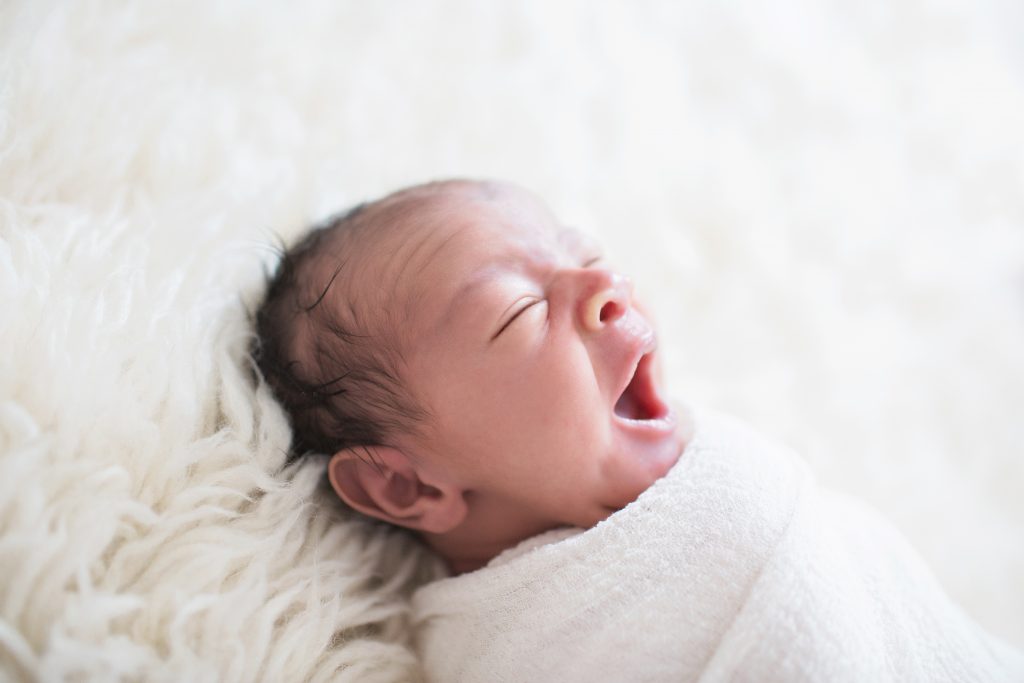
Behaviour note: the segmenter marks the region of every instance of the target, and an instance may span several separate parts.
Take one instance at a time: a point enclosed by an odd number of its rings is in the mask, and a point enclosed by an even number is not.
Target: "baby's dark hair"
[[[330,454],[345,448],[389,444],[395,435],[410,432],[425,415],[400,380],[403,357],[395,316],[387,310],[373,312],[354,301],[348,286],[355,278],[350,271],[366,253],[367,244],[374,242],[378,221],[371,219],[372,205],[362,204],[319,225],[282,253],[275,271],[269,277],[265,297],[255,314],[255,337],[251,350],[259,370],[290,418],[294,436],[289,461],[310,452]]]

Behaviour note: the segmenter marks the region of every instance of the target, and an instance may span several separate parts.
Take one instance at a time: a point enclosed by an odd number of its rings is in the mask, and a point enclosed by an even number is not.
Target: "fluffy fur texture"
[[[434,567],[406,537],[345,516],[324,494],[317,465],[282,471],[290,434],[277,406],[253,379],[244,353],[251,333],[246,312],[259,295],[276,234],[290,241],[317,218],[409,183],[454,175],[508,178],[533,188],[566,220],[598,234],[658,311],[670,383],[687,400],[738,414],[803,451],[821,482],[868,499],[911,539],[953,596],[990,631],[1023,645],[1024,402],[1024,60],[1020,3],[811,2],[759,4],[607,2],[431,3],[292,2],[63,3],[25,0],[0,4],[0,666],[9,677],[174,680],[407,680],[418,675],[408,642],[406,589]]]

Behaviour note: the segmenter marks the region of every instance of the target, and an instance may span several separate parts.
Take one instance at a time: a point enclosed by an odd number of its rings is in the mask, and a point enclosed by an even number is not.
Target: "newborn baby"
[[[654,330],[625,277],[610,268],[593,242],[559,222],[533,195],[505,183],[450,181],[414,187],[362,206],[314,231],[285,255],[257,316],[259,367],[291,417],[298,451],[329,454],[328,477],[338,496],[359,512],[417,531],[447,563],[453,575],[418,588],[411,605],[417,645],[429,681],[1023,681],[1024,657],[982,631],[948,599],[923,562],[891,526],[862,504],[817,486],[803,462],[789,450],[730,419],[698,411],[693,418],[671,409],[657,380]]]
[[[308,235],[285,256],[257,318],[260,368],[291,417],[300,448],[331,454],[327,472],[334,490],[352,509],[419,532],[455,573],[474,570],[521,540],[560,526],[590,527],[635,499],[675,463],[685,443],[678,419],[658,385],[654,363],[656,337],[650,321],[634,299],[631,281],[611,268],[596,244],[579,231],[561,224],[537,198],[516,186],[492,182],[450,181],[411,187],[359,208]]]

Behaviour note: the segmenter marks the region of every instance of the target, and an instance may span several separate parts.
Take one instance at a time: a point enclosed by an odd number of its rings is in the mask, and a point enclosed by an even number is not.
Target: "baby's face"
[[[502,528],[495,533],[530,534],[562,524],[589,527],[631,502],[674,464],[683,448],[683,437],[653,370],[656,336],[649,318],[637,305],[630,280],[612,269],[594,243],[578,231],[564,226],[535,198],[518,188],[503,186],[492,192],[450,191],[430,200],[425,220],[389,250],[394,292],[410,310],[407,380],[430,414],[428,430],[409,450],[432,473],[460,486],[482,521]]]

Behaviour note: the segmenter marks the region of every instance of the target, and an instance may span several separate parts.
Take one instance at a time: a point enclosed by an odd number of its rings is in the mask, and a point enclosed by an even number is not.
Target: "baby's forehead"
[[[306,309],[311,301],[324,301],[320,311],[349,325],[380,328],[378,322],[395,317],[407,285],[415,282],[421,289],[432,284],[418,279],[434,256],[444,253],[444,248],[453,238],[450,228],[464,225],[471,211],[464,199],[454,192],[425,191],[421,188],[412,188],[367,205],[356,211],[353,219],[331,228],[318,243],[316,252],[299,275],[298,307]]]
[[[461,280],[471,279],[479,270],[575,264],[600,256],[600,247],[595,240],[581,231],[560,221],[540,199],[521,188],[507,185],[488,193],[456,192],[442,194],[422,203],[414,225],[408,229],[396,231],[392,243],[384,249],[395,258],[396,285],[411,285],[419,291],[445,289]]]
[[[419,237],[423,246],[414,254],[410,249],[410,257],[421,262],[427,269],[434,268],[448,275],[457,276],[463,269],[491,265],[501,265],[519,261],[551,259],[561,254],[574,253],[582,241],[576,231],[567,228],[540,202],[531,197],[511,195],[488,201],[468,200],[451,202],[432,215]]]
[[[337,293],[332,307],[347,318],[359,318],[379,331],[390,330],[395,334],[414,328],[416,321],[431,309],[431,300],[444,297],[488,267],[543,260],[559,254],[577,260],[593,244],[580,231],[563,226],[543,202],[530,193],[513,185],[456,181],[402,191],[364,208],[352,230],[325,245],[330,253],[320,261],[314,275],[315,289],[333,280]]]

